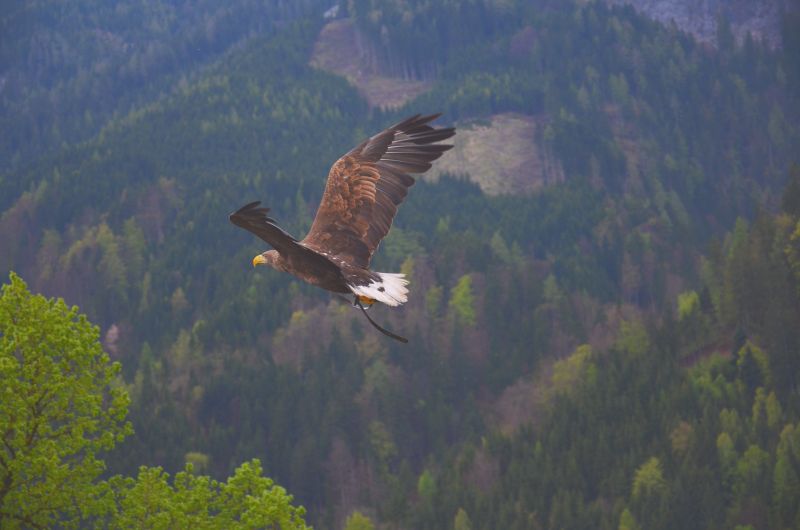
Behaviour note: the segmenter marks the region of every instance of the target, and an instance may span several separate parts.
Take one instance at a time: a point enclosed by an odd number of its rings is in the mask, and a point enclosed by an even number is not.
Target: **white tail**
[[[400,273],[377,273],[380,278],[380,281],[374,281],[367,285],[363,286],[349,286],[354,294],[369,297],[390,306],[397,306],[407,302],[407,298],[408,290],[406,286],[409,282],[405,279],[405,275]]]

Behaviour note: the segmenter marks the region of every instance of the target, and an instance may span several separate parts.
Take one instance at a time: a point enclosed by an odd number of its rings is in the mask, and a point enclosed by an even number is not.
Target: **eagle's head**
[[[277,270],[285,272],[286,270],[281,255],[275,250],[269,250],[254,257],[252,262],[254,267],[258,265],[267,265]]]

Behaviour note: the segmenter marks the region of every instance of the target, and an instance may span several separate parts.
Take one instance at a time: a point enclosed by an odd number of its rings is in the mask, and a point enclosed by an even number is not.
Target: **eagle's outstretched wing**
[[[269,209],[265,207],[260,207],[260,201],[255,201],[244,206],[229,216],[230,221],[234,224],[256,235],[275,249],[282,254],[287,254],[291,248],[297,246],[297,240],[277,225],[274,219],[267,216]]]
[[[408,188],[416,182],[408,173],[423,173],[431,167],[431,163],[453,146],[435,143],[451,137],[456,133],[452,127],[435,129],[427,124],[439,116],[435,114],[427,116],[413,116],[379,133],[360,144],[338,160],[331,168],[320,205],[310,231],[300,244],[327,256],[336,256],[355,266],[367,268],[374,252],[389,230],[399,205],[406,197]]]

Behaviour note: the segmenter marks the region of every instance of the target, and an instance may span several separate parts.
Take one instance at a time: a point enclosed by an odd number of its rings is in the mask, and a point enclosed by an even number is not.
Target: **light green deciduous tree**
[[[133,431],[126,419],[130,397],[117,380],[120,364],[111,362],[99,343],[99,329],[63,301],[31,294],[23,280],[12,272],[10,284],[3,286],[0,298],[0,486],[0,530],[23,528],[82,527],[157,529],[187,528],[210,529],[254,529],[306,530],[304,508],[292,506],[292,496],[264,475],[259,460],[243,463],[225,483],[194,473],[191,463],[171,480],[161,468],[141,467],[136,479],[116,476],[107,481],[97,480],[106,467],[100,456]]]
[[[354,511],[346,520],[344,530],[375,530],[375,525],[367,516],[358,511]]]
[[[459,280],[451,293],[451,297],[449,303],[450,308],[455,318],[456,322],[464,326],[474,326],[476,322],[475,302],[472,287],[472,278],[468,275],[464,275]]]
[[[3,286],[0,298],[0,398],[0,518],[3,528],[30,527],[51,527],[58,521],[65,526],[73,526],[83,517],[90,516],[102,509],[100,501],[106,486],[96,480],[106,467],[97,453],[110,449],[132,431],[125,419],[129,400],[127,393],[113,383],[121,367],[111,362],[99,343],[99,330],[74,308],[70,308],[62,301],[32,295],[23,280],[12,272],[10,284]]]
[[[137,479],[117,477],[111,479],[116,499],[116,511],[109,520],[108,528],[123,530],[130,528],[165,530],[177,528],[189,528],[215,530],[241,529],[302,530],[308,529],[303,520],[305,509],[291,505],[292,498],[282,487],[275,485],[271,479],[263,476],[260,461],[254,460],[241,465],[227,481],[222,483],[203,475],[194,475],[191,463],[170,482],[169,475],[160,468],[141,467]]]

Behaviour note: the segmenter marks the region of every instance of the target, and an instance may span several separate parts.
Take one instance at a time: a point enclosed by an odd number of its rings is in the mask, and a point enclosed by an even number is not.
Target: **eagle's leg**
[[[358,301],[366,307],[364,308],[368,308],[375,303],[376,300],[367,296],[361,295],[355,295],[353,303],[354,307],[358,306]]]
[[[387,336],[400,342],[404,343],[408,343],[408,339],[401,336],[395,334],[389,331],[375,323],[367,313],[366,310],[357,296],[354,306],[355,305],[360,308],[364,315],[370,323],[373,326],[382,333]]]

